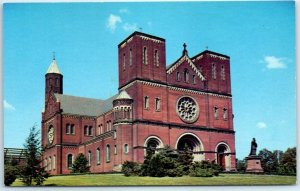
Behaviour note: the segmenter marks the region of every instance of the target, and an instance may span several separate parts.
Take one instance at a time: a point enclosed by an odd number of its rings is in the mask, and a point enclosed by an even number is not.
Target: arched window
[[[88,126],[84,126],[84,135],[88,135]]]
[[[89,126],[89,130],[88,135],[91,136],[92,136],[92,126]]]
[[[155,50],[154,53],[154,65],[159,66],[159,59],[158,50]]]
[[[97,164],[100,164],[100,148],[97,148],[96,153],[96,160]]]
[[[70,124],[66,124],[66,134],[70,134],[70,128],[71,128]]]
[[[196,78],[194,74],[192,77],[192,80],[193,84],[196,84]]]
[[[124,152],[126,155],[129,151],[129,149],[128,144],[124,144]]]
[[[218,119],[218,108],[216,107],[214,107],[214,118],[217,119]]]
[[[103,125],[101,123],[100,128],[100,134],[104,133],[103,132]]]
[[[57,169],[56,168],[56,155],[54,155],[53,158],[53,170]]]
[[[92,156],[91,151],[88,151],[88,166],[91,166],[91,158]]]
[[[52,162],[51,157],[49,157],[48,164],[49,165],[48,168],[49,171],[52,170]]]
[[[126,66],[126,57],[124,52],[123,57],[123,70],[125,70]]]
[[[110,162],[110,145],[107,145],[106,148],[106,162]]]
[[[226,120],[228,116],[228,110],[225,108],[223,108],[223,119]]]
[[[117,145],[114,145],[114,153],[116,156],[117,152]]]
[[[75,128],[74,124],[71,124],[71,134],[75,134]]]
[[[147,49],[145,46],[143,49],[143,64],[147,65]]]
[[[215,79],[216,79],[216,65],[214,64],[212,64],[212,78]]]
[[[179,81],[180,81],[180,73],[178,71],[176,74],[176,80]]]
[[[160,111],[161,106],[161,102],[160,104],[161,101],[160,98],[155,98],[155,109],[156,111]]]
[[[67,168],[70,168],[68,169],[72,168],[73,160],[73,155],[72,154],[68,154],[67,157]]]
[[[221,69],[221,79],[224,80],[225,80],[225,68],[222,64]]]
[[[59,80],[60,79],[56,78],[55,79],[56,83],[55,81],[57,87],[59,84]]]
[[[131,67],[132,63],[132,49],[130,47],[129,56],[129,64]]]
[[[184,73],[184,81],[187,82],[189,81],[189,74],[188,70],[185,70]]]
[[[144,109],[148,109],[149,107],[149,98],[150,97],[146,96],[144,98]]]

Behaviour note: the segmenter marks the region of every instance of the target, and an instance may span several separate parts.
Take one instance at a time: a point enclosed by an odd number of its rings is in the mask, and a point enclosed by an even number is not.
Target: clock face
[[[48,132],[48,140],[50,144],[52,144],[54,139],[54,127],[52,126],[50,126]]]
[[[176,111],[178,115],[181,119],[183,121],[187,123],[193,123],[198,119],[199,113],[199,108],[197,102],[191,97],[186,96],[178,99],[176,107]]]

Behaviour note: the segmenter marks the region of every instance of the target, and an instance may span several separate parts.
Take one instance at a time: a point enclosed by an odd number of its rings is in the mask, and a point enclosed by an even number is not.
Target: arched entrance
[[[231,167],[230,154],[229,155],[230,151],[230,150],[227,144],[223,143],[219,143],[216,148],[216,153],[217,151],[216,156],[217,164],[221,167],[222,167],[223,170],[229,171]]]
[[[204,159],[204,154],[199,152],[202,151],[203,151],[203,146],[199,138],[195,135],[191,133],[186,133],[182,135],[178,138],[175,148],[179,150],[184,150],[185,146],[187,146],[189,150],[193,151],[194,161],[200,161]]]
[[[151,150],[156,150],[158,148],[163,148],[163,144],[161,140],[156,136],[151,136],[149,137],[145,140],[144,147],[149,148],[153,149]],[[145,150],[145,156],[146,154],[146,148]]]

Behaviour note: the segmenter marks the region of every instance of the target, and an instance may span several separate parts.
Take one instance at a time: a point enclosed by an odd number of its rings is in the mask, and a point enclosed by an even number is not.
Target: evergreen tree
[[[191,165],[193,162],[194,156],[193,158],[193,153],[189,148],[187,144],[185,144],[184,149],[183,151],[179,151],[179,154],[178,161],[183,167],[184,174],[187,175],[189,173],[189,169]]]
[[[40,131],[36,130],[36,126],[33,126],[30,130],[30,132],[25,144],[24,143],[25,153],[25,164],[21,171],[20,175],[24,183],[29,186],[32,185],[33,181],[38,185],[42,185],[45,179],[49,177],[49,174],[45,171],[43,167],[40,166],[41,160],[41,150],[39,136],[39,132]]]
[[[90,168],[88,165],[88,161],[85,157],[84,154],[80,153],[81,154],[78,154],[75,160],[73,165],[72,166],[72,173],[84,173],[89,172],[89,168]]]
[[[287,151],[282,154],[280,158],[279,170],[279,174],[296,175],[296,156],[296,147],[292,147],[294,148],[288,148]]]

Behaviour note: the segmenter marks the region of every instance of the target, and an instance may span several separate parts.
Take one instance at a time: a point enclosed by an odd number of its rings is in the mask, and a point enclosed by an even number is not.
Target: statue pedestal
[[[251,155],[247,157],[246,158],[247,164],[246,173],[262,173],[264,172],[261,166],[261,157],[256,155]]]

